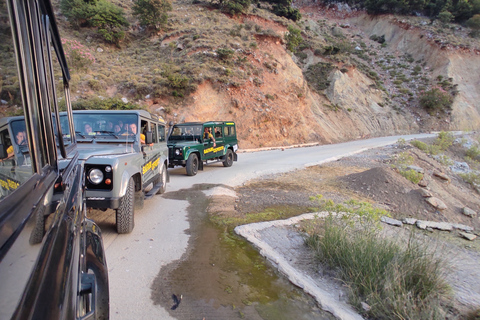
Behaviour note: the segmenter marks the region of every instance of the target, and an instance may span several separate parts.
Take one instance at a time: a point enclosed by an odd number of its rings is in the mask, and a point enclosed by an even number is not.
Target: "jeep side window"
[[[153,132],[152,133],[153,142],[156,143],[158,142],[157,136],[157,132],[156,125],[155,123],[150,123],[150,127],[149,131]]]
[[[32,166],[30,162],[26,165],[25,158],[30,155],[26,131],[24,116],[17,117],[17,123],[15,133],[12,128],[13,118],[2,117],[2,115],[10,114],[20,109],[23,116],[24,106],[22,102],[20,84],[17,72],[17,64],[9,19],[2,19],[0,21],[0,30],[3,30],[2,35],[2,54],[0,54],[0,100],[0,124],[1,128],[0,135],[0,202],[7,196],[12,193],[21,185],[27,181],[33,174]],[[16,138],[19,143],[14,143]]]
[[[158,128],[158,132],[159,142],[161,142],[165,141],[166,137],[165,130],[165,126],[161,124],[160,124],[156,127]]]
[[[68,116],[56,117],[55,115],[59,113],[60,109],[66,110],[66,104],[68,100],[69,90],[63,83],[62,70],[53,46],[51,39],[50,29],[48,27],[46,32],[42,29],[40,29],[42,42],[43,42],[43,55],[45,66],[44,72],[46,79],[45,85],[46,87],[46,95],[45,99],[51,110],[53,127],[55,138],[55,142],[57,146],[57,154],[59,158],[65,158],[67,153],[65,148],[73,143],[72,137],[73,135],[70,129],[71,127]],[[46,24],[49,25],[48,17],[43,17],[47,19]]]
[[[223,128],[219,127],[215,127],[215,136],[216,140],[218,138],[222,138],[222,131],[221,129]]]
[[[225,126],[224,129],[224,135],[227,136],[235,136],[235,127],[233,126]]]

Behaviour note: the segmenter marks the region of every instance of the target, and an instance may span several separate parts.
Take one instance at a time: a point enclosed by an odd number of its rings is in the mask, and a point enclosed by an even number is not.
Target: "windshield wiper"
[[[117,139],[119,139],[119,138],[114,132],[110,131],[97,131],[95,132],[100,133],[109,134],[113,136]]]
[[[74,132],[79,135],[83,138],[85,139],[86,138],[81,132],[77,131]]]

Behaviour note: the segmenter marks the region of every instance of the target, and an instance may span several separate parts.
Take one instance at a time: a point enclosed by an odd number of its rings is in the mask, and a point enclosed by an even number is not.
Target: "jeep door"
[[[202,160],[206,160],[211,159],[215,157],[215,153],[213,143],[213,139],[209,138],[209,133],[213,135],[213,125],[204,125],[202,129],[203,152],[202,156]]]
[[[220,124],[216,124],[212,133],[214,135],[216,143],[216,146],[213,153],[215,158],[216,157],[220,157],[224,155],[225,153],[224,147],[225,145],[223,134],[223,126]]]
[[[167,153],[166,143],[164,137],[162,142],[159,141],[158,128],[157,129],[158,124],[152,121],[141,118],[140,133],[146,137],[148,133],[152,135],[152,143],[148,145],[144,142],[141,146],[143,153],[144,160],[144,164],[142,169],[143,181],[144,187],[145,187],[152,182],[157,178],[161,168],[163,164],[161,157],[163,151],[164,157]]]

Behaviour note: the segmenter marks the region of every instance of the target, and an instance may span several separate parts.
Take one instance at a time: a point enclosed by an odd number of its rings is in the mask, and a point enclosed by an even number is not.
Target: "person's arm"
[[[213,146],[215,147],[216,145],[216,141],[213,134],[210,133],[211,138],[213,142]]]

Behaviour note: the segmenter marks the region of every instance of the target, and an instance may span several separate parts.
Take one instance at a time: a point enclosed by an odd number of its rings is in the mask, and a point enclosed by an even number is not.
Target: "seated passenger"
[[[129,126],[129,133],[135,135],[137,134],[137,125],[135,123],[131,123]],[[145,144],[145,136],[144,134],[140,134],[140,140],[141,144]]]
[[[205,127],[204,129],[204,133],[203,138],[204,140],[209,139],[211,139],[213,142],[213,147],[216,147],[216,143],[215,139],[210,131],[208,127]]]
[[[21,146],[26,145],[27,145],[27,139],[26,132],[24,131],[18,131],[16,135],[16,140],[17,144]]]
[[[88,135],[93,135],[96,133],[94,133],[92,128],[90,124],[86,123],[84,126],[84,133]]]

